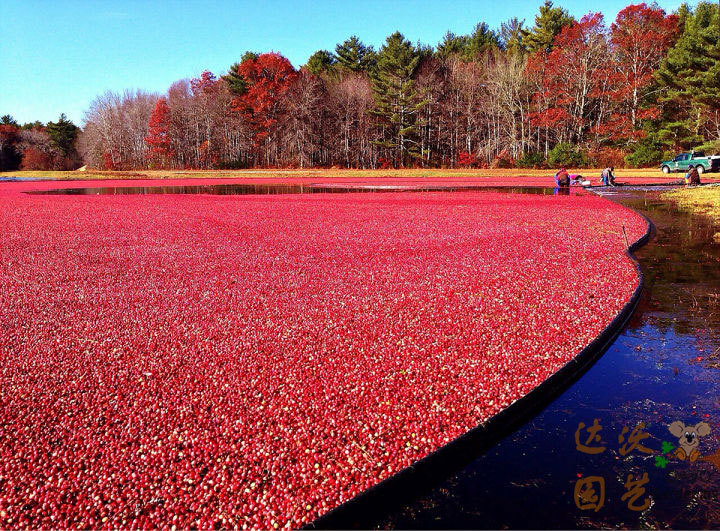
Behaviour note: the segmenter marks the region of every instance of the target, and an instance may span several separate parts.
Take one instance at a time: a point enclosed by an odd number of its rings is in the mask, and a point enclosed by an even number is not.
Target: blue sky
[[[355,2],[342,0],[172,1],[0,0],[0,115],[11,114],[20,122],[54,120],[63,111],[77,124],[81,124],[84,112],[95,97],[107,90],[119,91],[134,88],[164,92],[174,80],[196,76],[206,69],[221,74],[247,50],[280,52],[298,67],[317,49],[333,50],[335,44],[356,33],[364,43],[379,47],[386,36],[399,29],[411,41],[435,45],[448,30],[461,34],[470,32],[477,22],[484,21],[494,28],[514,15],[532,25],[542,0],[456,0],[446,1],[414,0],[364,0]],[[582,0],[559,0],[554,3],[563,6],[577,17],[601,8],[609,24],[629,0],[586,1]],[[678,0],[659,0],[659,5],[670,12],[682,3]]]

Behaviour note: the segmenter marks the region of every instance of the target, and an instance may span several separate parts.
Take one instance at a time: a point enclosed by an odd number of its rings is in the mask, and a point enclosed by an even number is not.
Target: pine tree
[[[336,62],[335,56],[330,52],[326,50],[320,50],[316,52],[309,58],[306,66],[309,72],[315,75],[325,74],[331,72]]]
[[[501,23],[500,36],[501,43],[504,50],[513,55],[519,54],[525,51],[524,40],[523,40],[526,33],[524,27],[524,21],[521,21],[515,17],[514,17],[507,21],[508,22]]]
[[[459,36],[447,30],[442,42],[437,45],[436,52],[437,57],[446,58],[453,56],[464,56],[467,50],[468,40],[467,36]]]
[[[717,139],[720,123],[717,118],[720,111],[720,54],[718,6],[713,3],[701,2],[691,11],[685,7],[679,14],[680,21],[684,23],[681,36],[667,54],[657,71],[656,76],[661,87],[665,89],[665,93],[661,100],[665,105],[666,120],[659,132],[660,138],[676,147],[692,148],[704,142]]]
[[[337,64],[341,67],[354,72],[362,71],[371,72],[374,68],[376,63],[377,55],[374,51],[372,46],[366,46],[355,36],[351,36],[349,39],[336,46],[335,54],[337,58]]]
[[[231,93],[237,96],[242,96],[247,91],[248,83],[244,76],[239,73],[239,69],[241,64],[246,61],[254,61],[258,58],[259,54],[251,51],[246,51],[242,56],[240,62],[233,63],[229,69],[226,75],[221,76]]]
[[[475,61],[487,51],[500,48],[500,38],[498,34],[490,29],[486,23],[481,22],[475,25],[473,32],[469,35],[463,35],[459,36],[449,31],[445,35],[443,40],[437,47],[436,54],[438,57],[445,58],[452,56],[460,57],[463,61],[468,62]]]
[[[227,74],[222,77],[231,93],[237,96],[243,95],[247,89],[247,83],[244,77],[238,73],[239,63],[234,63],[230,68]]]
[[[40,129],[44,127],[44,124],[38,120],[33,121],[35,122],[28,122],[24,123],[21,127],[21,130],[25,130]]]
[[[373,77],[373,93],[376,104],[372,114],[377,116],[385,131],[384,139],[377,144],[389,149],[396,165],[404,166],[413,158],[422,157],[417,139],[419,125],[419,112],[427,103],[415,89],[413,77],[420,62],[420,53],[400,32],[395,32],[388,38],[378,54],[377,63],[377,71]]]
[[[489,28],[488,24],[484,22],[479,22],[475,27],[473,31],[467,39],[466,60],[475,60],[481,55],[490,50],[496,49],[500,48],[500,40],[498,34]]]
[[[575,21],[564,8],[554,7],[552,0],[546,0],[539,13],[535,18],[535,26],[528,31],[523,39],[524,44],[528,51],[532,52],[539,51],[551,52],[553,46],[553,42],[556,36],[559,35],[563,27],[573,24]]]
[[[74,143],[80,129],[71,121],[67,119],[66,115],[63,112],[56,123],[48,122],[46,128],[47,132],[50,137],[53,144],[64,157],[68,156],[74,148]]]
[[[247,61],[252,61],[257,60],[260,54],[257,53],[252,51],[247,51],[241,56],[240,63],[241,64]]]

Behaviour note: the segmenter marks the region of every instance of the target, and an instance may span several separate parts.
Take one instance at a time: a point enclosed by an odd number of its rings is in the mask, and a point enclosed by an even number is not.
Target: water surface
[[[303,184],[266,184],[228,184],[192,185],[124,186],[69,188],[33,191],[27,193],[46,195],[125,195],[170,194],[251,195],[352,193],[428,192],[491,191],[495,192],[552,195],[558,193],[556,189],[549,187],[515,186],[500,186],[464,185],[460,186],[444,185],[387,185]],[[565,188],[562,192],[569,192]]]

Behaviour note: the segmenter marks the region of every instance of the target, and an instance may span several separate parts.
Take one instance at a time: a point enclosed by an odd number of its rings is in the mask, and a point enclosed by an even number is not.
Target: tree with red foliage
[[[477,160],[475,155],[466,151],[459,151],[457,163],[459,166],[471,168],[477,164]]]
[[[190,84],[193,95],[198,96],[198,95],[211,93],[215,91],[217,86],[217,77],[211,72],[207,70],[202,72],[201,76],[198,78],[193,78],[190,82]]]
[[[102,156],[103,163],[102,168],[106,170],[117,170],[117,164],[115,163],[116,157],[112,152],[104,152]]]
[[[20,167],[23,170],[49,170],[53,168],[53,157],[49,154],[35,147],[30,147],[24,150]]]
[[[250,56],[238,66],[238,73],[246,80],[247,90],[243,95],[235,99],[233,103],[233,109],[244,114],[252,126],[254,146],[256,150],[260,149],[278,121],[281,108],[281,98],[291,87],[298,77],[298,73],[287,59],[278,53],[264,53],[254,58]]]
[[[646,105],[648,95],[653,88],[653,73],[679,35],[678,15],[668,15],[661,8],[642,4],[630,5],[619,12],[615,21],[611,26],[611,40],[615,61],[615,73],[611,97],[615,105],[615,109],[604,127],[605,132],[615,138],[631,140],[641,137],[640,123],[643,119],[656,118],[659,114],[658,105]]]
[[[170,160],[173,156],[173,152],[171,146],[171,142],[168,131],[170,123],[170,111],[165,98],[161,96],[158,100],[149,120],[148,127],[148,134],[145,141],[149,148],[147,157],[152,167],[161,168],[167,166]]]
[[[392,169],[393,165],[392,161],[384,157],[380,156],[377,160],[377,168],[380,169]]]
[[[540,50],[530,58],[528,68],[532,72],[542,72],[542,78],[534,100],[546,102],[546,106],[538,111],[533,117],[533,124],[557,130],[557,142],[573,142],[582,141],[586,132],[594,125],[602,121],[608,97],[608,86],[611,64],[602,13],[590,13],[578,22],[563,28],[561,32],[555,39],[553,50],[549,53]]]

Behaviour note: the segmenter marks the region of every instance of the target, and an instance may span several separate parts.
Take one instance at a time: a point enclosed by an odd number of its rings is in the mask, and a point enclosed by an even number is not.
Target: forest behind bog
[[[495,31],[481,21],[469,36],[450,33],[434,47],[408,41],[400,32],[392,33],[377,50],[353,36],[329,50],[319,50],[298,70],[278,52],[246,52],[222,76],[206,71],[196,78],[175,81],[163,95],[140,91],[108,92],[97,97],[89,106],[81,130],[62,116],[56,124],[18,124],[7,114],[0,122],[0,169],[64,169],[80,162],[97,169],[185,168],[202,169],[269,167],[337,167],[360,168],[445,167],[652,166],[676,151],[690,149],[720,152],[720,45],[719,4],[704,1],[669,14],[656,5],[628,5],[608,24],[601,13],[591,13],[576,21],[564,8],[545,2],[530,25],[513,17]],[[56,138],[58,124],[65,126],[62,145]]]

